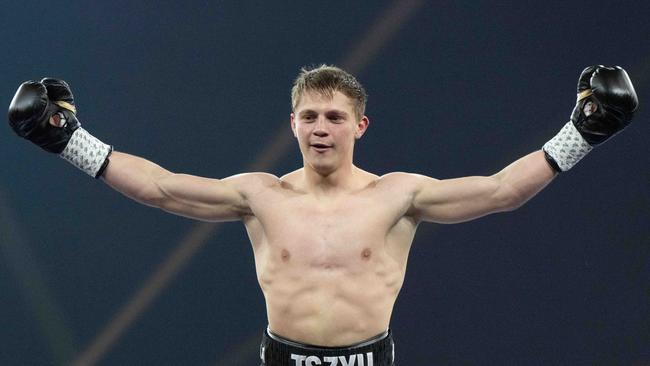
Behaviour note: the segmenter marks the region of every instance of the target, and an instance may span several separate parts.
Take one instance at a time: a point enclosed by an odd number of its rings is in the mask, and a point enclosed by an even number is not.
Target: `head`
[[[354,144],[355,140],[360,138],[366,130],[369,123],[368,119],[364,114],[367,97],[364,89],[354,76],[339,68],[332,66],[322,65],[311,69],[303,68],[294,83],[292,90],[292,102],[291,125],[294,135],[298,140],[303,157],[305,167],[310,167],[322,174],[328,174],[347,164],[351,167]]]
[[[367,100],[367,95],[362,85],[358,82],[354,76],[343,70],[335,66],[329,66],[324,64],[314,68],[309,68],[303,67],[300,72],[293,85],[291,93],[292,105],[292,109],[295,113],[296,109],[300,102],[302,96],[306,91],[315,92],[331,98],[336,90],[349,97],[353,103],[355,115],[358,120],[364,116],[365,108]]]

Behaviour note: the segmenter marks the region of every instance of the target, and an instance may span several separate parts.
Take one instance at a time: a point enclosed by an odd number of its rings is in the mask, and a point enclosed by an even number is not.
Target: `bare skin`
[[[314,92],[305,92],[291,117],[291,126],[303,156],[303,167],[280,178],[266,173],[246,173],[222,179],[211,179],[170,172],[147,160],[115,151],[102,178],[108,185],[137,201],[172,213],[205,221],[241,221],[245,224],[254,252],[258,280],[265,298],[270,329],[278,335],[303,343],[324,346],[346,346],[372,337],[388,329],[394,304],[403,282],[411,243],[420,222],[452,223],[466,221],[492,213],[512,210],[522,205],[553,180],[555,173],[546,162],[541,151],[531,153],[491,176],[438,180],[421,175],[405,173],[392,173],[380,177],[357,168],[353,163],[354,142],[363,136],[369,124],[368,117],[355,118],[352,102],[338,91],[330,98]]]

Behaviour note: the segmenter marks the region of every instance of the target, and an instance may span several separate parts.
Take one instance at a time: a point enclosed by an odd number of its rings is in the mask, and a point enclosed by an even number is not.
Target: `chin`
[[[329,164],[322,162],[309,162],[309,166],[316,172],[321,175],[326,176],[330,174],[336,170],[336,166],[333,164]]]

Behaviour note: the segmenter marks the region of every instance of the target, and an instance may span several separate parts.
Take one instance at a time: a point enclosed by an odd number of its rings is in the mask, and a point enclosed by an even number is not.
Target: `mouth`
[[[333,147],[330,145],[325,144],[321,143],[313,143],[315,144],[311,144],[310,147],[319,152],[323,152],[327,151]]]

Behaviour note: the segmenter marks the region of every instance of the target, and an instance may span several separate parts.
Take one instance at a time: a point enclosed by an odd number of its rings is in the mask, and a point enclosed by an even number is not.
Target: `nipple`
[[[290,254],[288,250],[284,249],[281,252],[281,257],[282,261],[287,262],[290,258]]]

